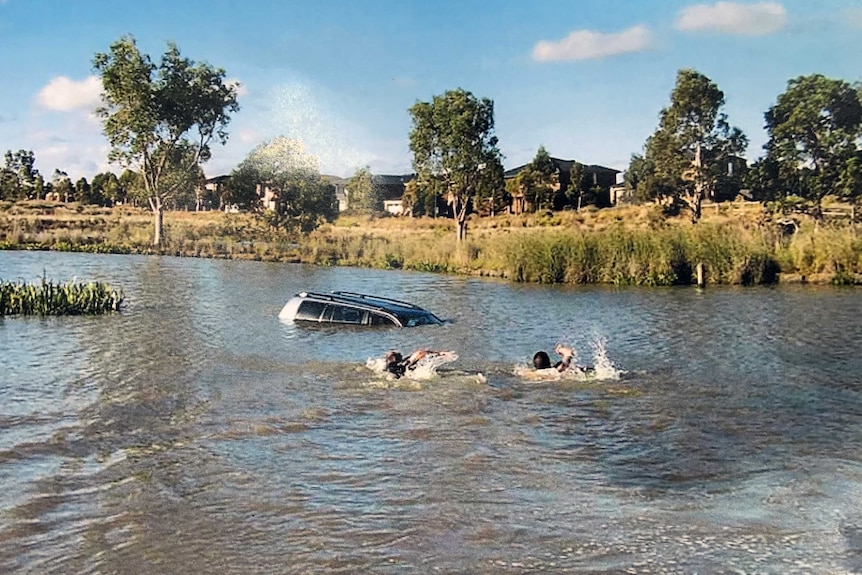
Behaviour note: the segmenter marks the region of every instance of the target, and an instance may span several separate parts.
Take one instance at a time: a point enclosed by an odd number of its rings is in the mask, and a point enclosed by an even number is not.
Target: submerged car
[[[368,326],[388,326],[409,327],[444,323],[429,311],[410,303],[394,299],[366,294],[341,291],[336,291],[328,294],[309,292],[302,292],[289,299],[279,314],[279,318],[285,321],[342,324]]]

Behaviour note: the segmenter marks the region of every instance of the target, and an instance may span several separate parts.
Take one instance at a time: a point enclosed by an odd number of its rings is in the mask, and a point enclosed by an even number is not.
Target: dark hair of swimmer
[[[392,350],[386,353],[384,357],[386,362],[386,370],[396,376],[396,378],[400,378],[406,372],[406,367],[403,363],[403,355],[397,351]]]
[[[533,364],[536,369],[546,369],[551,367],[550,359],[547,353],[543,351],[538,351],[533,357]]]

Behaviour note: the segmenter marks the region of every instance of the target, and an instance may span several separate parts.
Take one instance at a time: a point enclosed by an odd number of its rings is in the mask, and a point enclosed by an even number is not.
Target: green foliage
[[[486,98],[478,99],[471,93],[462,89],[455,89],[434,97],[431,102],[418,102],[409,109],[414,124],[410,132],[410,149],[413,154],[413,167],[417,174],[417,185],[435,196],[443,196],[452,199],[457,221],[457,237],[460,242],[466,235],[466,216],[480,189],[490,189],[493,185],[502,184],[502,164],[494,130],[494,106],[492,101]]]
[[[508,259],[508,274],[514,281],[548,283],[608,283],[616,285],[634,285],[657,286],[686,285],[694,282],[693,271],[698,263],[705,264],[710,282],[749,285],[774,283],[778,281],[778,263],[764,248],[756,243],[737,244],[738,234],[729,235],[719,228],[702,228],[689,233],[673,230],[653,231],[614,229],[598,234],[556,234],[515,239],[505,247]]]
[[[862,104],[858,87],[841,80],[833,80],[818,74],[799,77],[788,82],[786,91],[779,96],[776,103],[765,114],[766,128],[770,138],[766,145],[768,160],[780,167],[776,176],[780,186],[812,202],[818,215],[823,197],[836,192],[849,199],[857,198],[860,192],[859,139],[862,134]]]
[[[54,284],[43,277],[40,285],[29,285],[23,282],[0,281],[0,316],[11,315],[63,315],[100,314],[112,311],[119,311],[123,301],[123,294],[100,282]]]
[[[671,94],[671,104],[661,111],[659,127],[646,143],[644,158],[637,160],[632,177],[637,180],[638,195],[658,200],[669,197],[687,204],[694,222],[700,219],[702,202],[707,197],[715,197],[718,192],[733,196],[739,188],[739,174],[728,174],[728,164],[747,148],[747,137],[737,128],[731,128],[725,115],[721,110],[725,103],[724,94],[709,78],[693,70],[683,69],[678,72],[675,87]]]
[[[521,170],[514,179],[513,189],[523,194],[525,199],[534,211],[554,209],[556,191],[560,183],[558,171],[551,158],[543,146],[540,146],[534,159]]]
[[[134,38],[125,36],[112,44],[108,53],[96,53],[92,64],[104,84],[103,105],[96,110],[111,147],[109,158],[140,172],[148,202],[155,215],[154,246],[162,243],[162,210],[165,200],[186,188],[189,178],[197,179],[199,164],[211,158],[210,143],[214,140],[223,144],[227,138],[225,128],[230,119],[229,113],[238,111],[237,86],[226,83],[224,70],[183,58],[175,44],[169,44],[158,65],[138,50]]]
[[[33,151],[21,150],[14,152],[7,150],[5,157],[5,164],[0,170],[0,200],[12,200],[12,201],[38,198],[40,192],[38,189],[41,185],[41,177],[35,167],[35,156]]]
[[[373,182],[372,175],[368,167],[358,168],[346,186],[348,194],[348,207],[353,211],[367,214],[382,211],[383,207],[383,203],[379,193]]]
[[[250,202],[254,188],[255,205],[259,205],[261,194],[268,194],[269,200],[263,207],[263,219],[273,227],[293,231],[309,232],[325,221],[331,221],[337,214],[337,204],[334,187],[317,172],[317,159],[304,151],[301,141],[278,137],[254,148],[231,175],[231,189],[242,195],[231,198],[244,197]]]

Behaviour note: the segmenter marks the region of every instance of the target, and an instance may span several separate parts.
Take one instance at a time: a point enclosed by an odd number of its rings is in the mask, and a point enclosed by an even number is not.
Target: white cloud
[[[91,110],[100,104],[100,98],[102,91],[102,82],[97,76],[91,76],[81,81],[76,81],[64,76],[54,77],[45,87],[40,90],[37,96],[38,105],[48,110],[61,111],[69,111],[81,109]]]
[[[777,31],[785,26],[787,19],[787,13],[781,4],[774,2],[764,2],[752,4],[744,4],[732,2],[719,2],[712,5],[702,4],[691,6],[680,11],[677,16],[674,26],[679,30],[691,32],[709,31],[723,33],[754,36],[770,34]]]
[[[557,42],[549,41],[541,41],[536,44],[532,53],[533,59],[539,61],[562,61],[595,59],[647,50],[653,46],[652,34],[646,26],[638,25],[617,33],[603,33],[586,30],[574,30],[565,38]]]

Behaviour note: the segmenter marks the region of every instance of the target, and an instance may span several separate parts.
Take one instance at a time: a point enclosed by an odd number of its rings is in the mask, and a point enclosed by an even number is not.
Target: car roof
[[[344,291],[335,291],[328,294],[313,292],[302,292],[298,295],[303,298],[329,302],[349,304],[368,309],[386,311],[392,313],[400,313],[409,316],[425,314],[435,315],[429,311],[414,304],[404,301],[375,295]]]

